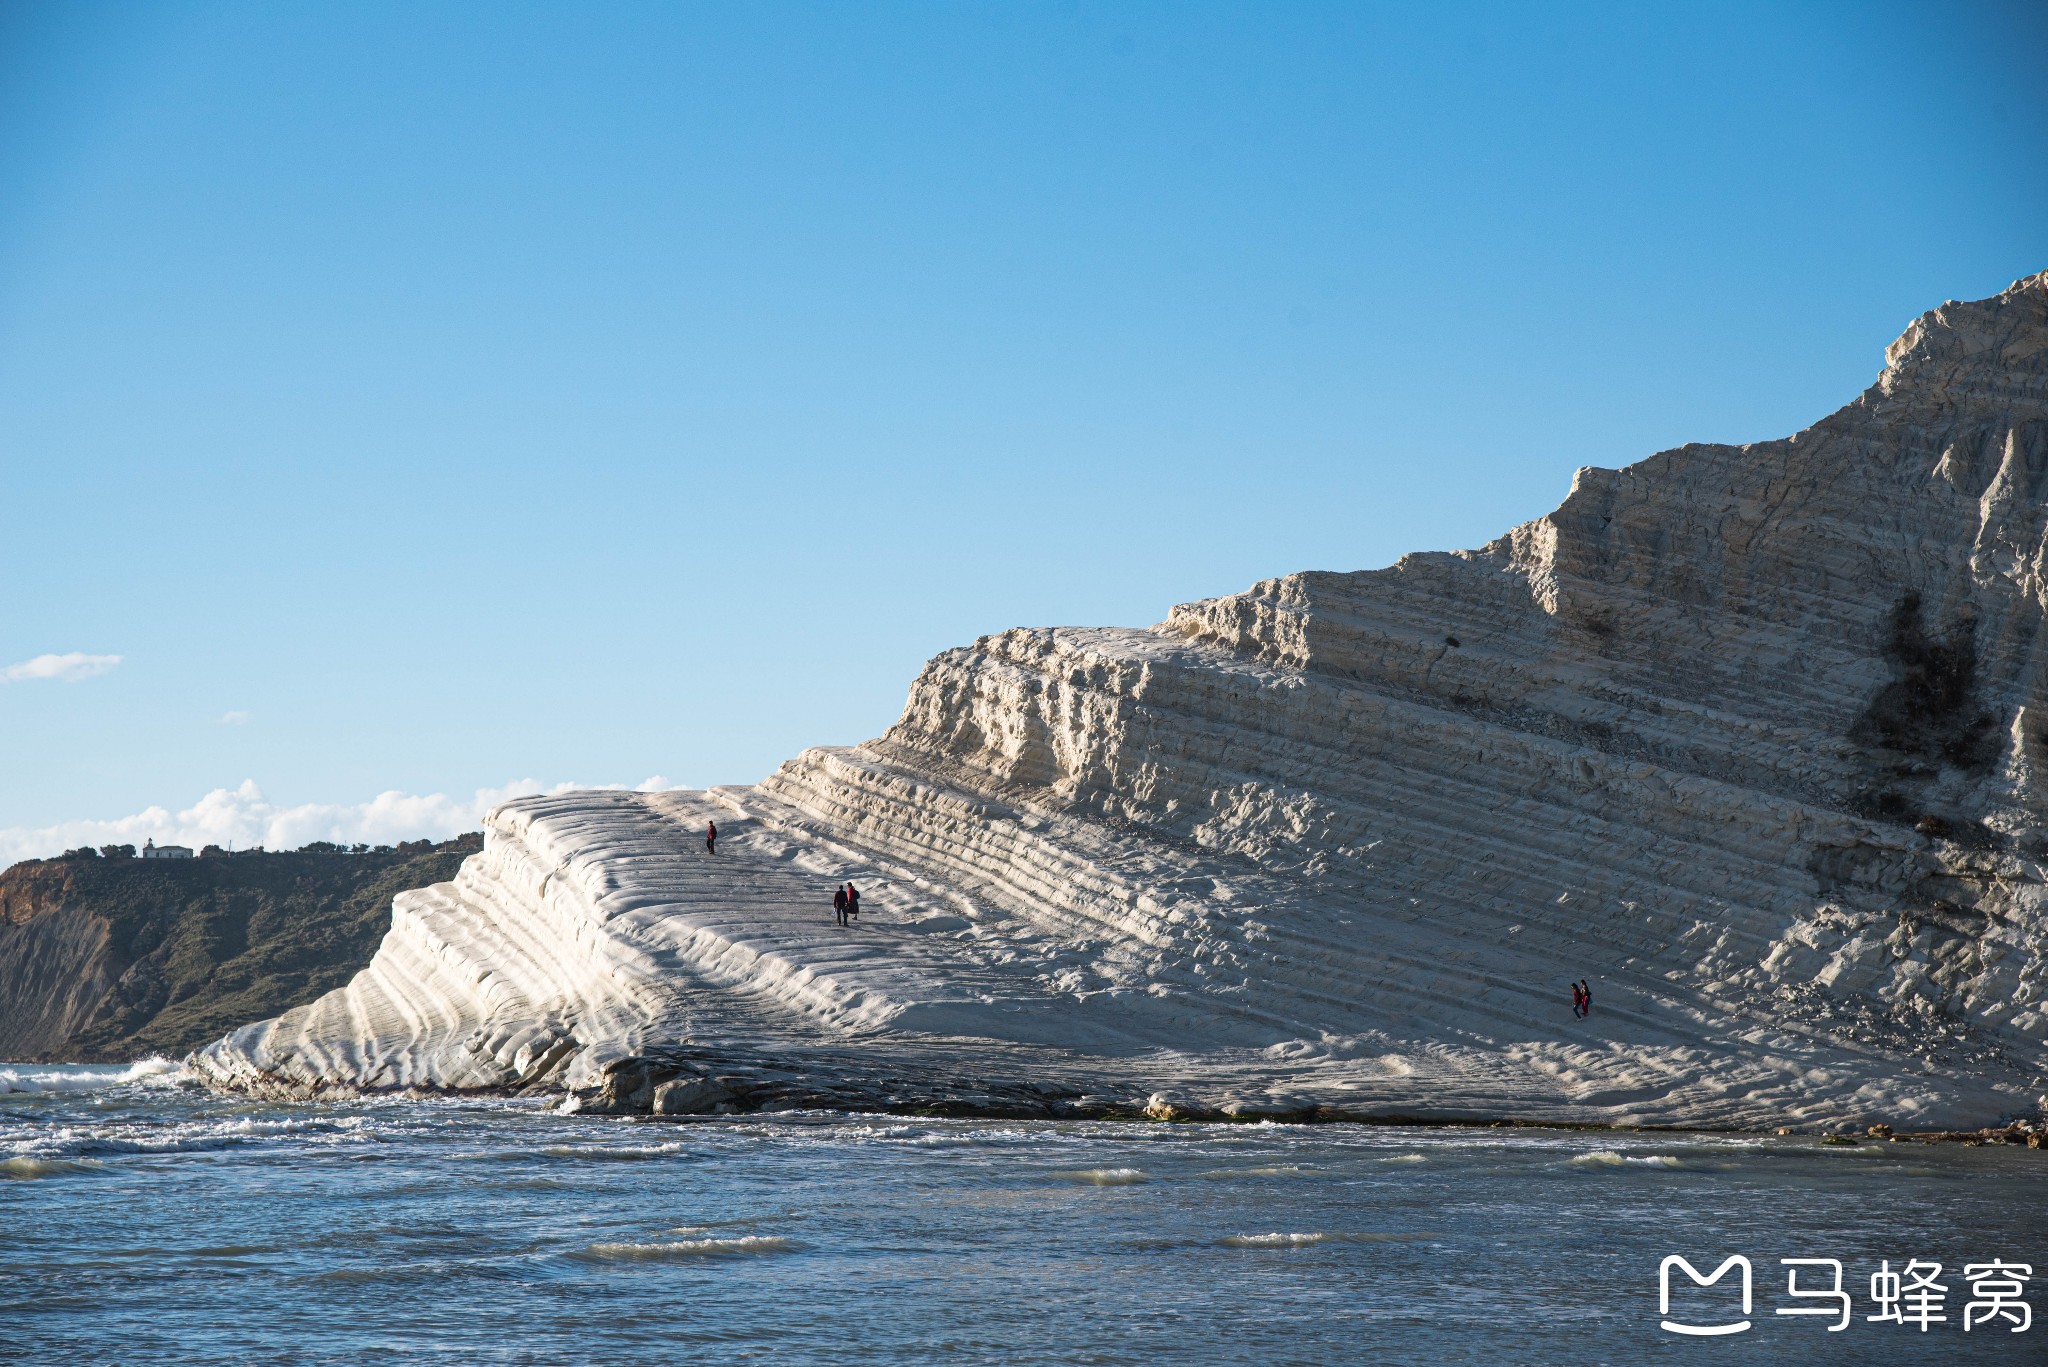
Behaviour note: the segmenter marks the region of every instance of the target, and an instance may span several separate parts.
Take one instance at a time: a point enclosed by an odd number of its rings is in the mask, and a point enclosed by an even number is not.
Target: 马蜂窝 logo
[[[1744,1255],[1730,1255],[1706,1275],[1688,1259],[1676,1254],[1665,1257],[1659,1267],[1659,1308],[1663,1331],[1684,1336],[1719,1337],[1752,1329],[1753,1265]],[[1885,1323],[1927,1332],[1956,1318],[1949,1313],[1951,1286],[1941,1280],[1944,1264],[1915,1257],[1896,1272],[1888,1258],[1868,1277],[1869,1298],[1876,1311],[1863,1317],[1866,1323]],[[2017,1334],[2031,1329],[2031,1309],[2023,1297],[2032,1272],[2031,1264],[1996,1260],[1964,1264],[1962,1276],[1969,1286],[1969,1297],[1961,1307],[1961,1330],[1998,1329]],[[1796,1304],[1775,1308],[1773,1317],[1828,1317],[1827,1333],[1846,1331],[1856,1317],[1842,1261],[1830,1258],[1780,1258],[1787,1275],[1785,1296]],[[1694,1289],[1719,1287],[1727,1305],[1720,1312],[1704,1311],[1672,1319],[1673,1270],[1681,1271]]]

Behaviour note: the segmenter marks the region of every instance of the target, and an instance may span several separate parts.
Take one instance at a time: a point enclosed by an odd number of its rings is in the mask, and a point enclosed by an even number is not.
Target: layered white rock
[[[883,1060],[900,1076],[1042,1076],[1109,1095],[1172,1094],[1197,1107],[1740,1125],[1845,1119],[1977,1125],[2038,1108],[2048,1044],[2041,622],[2048,583],[2048,275],[1985,302],[1945,305],[1909,328],[1868,394],[1795,438],[1743,447],[1687,446],[1619,471],[1582,469],[1563,507],[1478,551],[1410,556],[1384,572],[1295,575],[1175,611],[1157,628],[1005,631],[930,662],[894,729],[862,747],[807,751],[756,788],[680,794],[581,793],[507,803],[455,883],[401,896],[377,960],[346,989],[203,1050],[195,1065],[221,1081],[251,1087],[589,1085],[610,1060],[666,1044],[739,1059],[776,1051]],[[864,890],[863,926],[840,929],[828,899],[848,877]],[[1567,984],[1586,977],[1594,1014],[1575,1018]],[[708,818],[724,832],[715,856],[700,839]]]

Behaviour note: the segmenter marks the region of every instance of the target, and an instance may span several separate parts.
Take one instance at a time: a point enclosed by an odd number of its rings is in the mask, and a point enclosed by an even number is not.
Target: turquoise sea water
[[[2048,1361],[2048,1325],[1962,1328],[1965,1262],[2027,1262],[2048,1282],[2048,1153],[2012,1148],[1821,1146],[1809,1138],[1461,1129],[970,1122],[831,1114],[671,1123],[554,1115],[537,1103],[387,1100],[316,1108],[216,1097],[142,1070],[0,1067],[0,1244],[0,1359],[36,1363],[1012,1363],[2023,1363]],[[1755,1273],[1751,1329],[1720,1339],[1682,1339],[1659,1328],[1658,1264],[1672,1253],[1709,1272],[1729,1254],[1746,1255]],[[1924,1330],[1867,1321],[1869,1274],[1916,1258],[1942,1262],[1949,1320]],[[1836,1334],[1818,1317],[1783,1317],[1786,1256],[1842,1260],[1856,1320]],[[1713,1289],[1675,1292],[1672,1313],[1701,1324],[1740,1319],[1735,1274]],[[2048,1313],[2048,1286],[2030,1284],[2027,1300]]]

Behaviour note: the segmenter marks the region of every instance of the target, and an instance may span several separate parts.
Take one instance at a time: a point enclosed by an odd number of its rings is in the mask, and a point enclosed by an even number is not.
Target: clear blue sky
[[[879,734],[929,654],[1007,625],[1156,622],[1173,605],[1294,569],[1379,567],[1407,550],[1475,545],[1556,504],[1577,465],[1620,465],[1681,441],[1778,437],[1852,399],[1913,315],[2048,266],[2048,20],[2028,5],[1371,6],[1359,4],[104,4],[69,0],[0,6],[0,664],[71,652],[122,657],[95,677],[0,683],[0,827],[120,815],[254,779],[275,802],[356,803],[380,791],[459,792],[512,780],[751,782],[800,748]]]

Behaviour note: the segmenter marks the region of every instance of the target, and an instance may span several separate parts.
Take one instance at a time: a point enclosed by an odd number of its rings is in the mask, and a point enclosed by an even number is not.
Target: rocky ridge
[[[1984,1126],[2041,1109],[2048,1059],[2042,614],[2048,582],[2048,275],[1985,301],[1945,304],[1907,329],[1869,392],[1795,437],[1743,446],[1685,446],[1620,470],[1582,469],[1560,508],[1475,551],[1411,555],[1380,572],[1294,574],[1175,611],[1155,628],[1009,630],[933,659],[889,733],[860,747],[806,751],[755,788],[672,794],[579,793],[507,803],[453,883],[400,896],[377,959],[345,989],[201,1050],[192,1066],[221,1085],[300,1094],[359,1088],[566,1088],[574,1106],[685,1111],[818,1104],[1519,1119],[1611,1124]],[[827,899],[849,877],[864,889],[867,925],[841,931]],[[1575,1018],[1566,984],[1592,983],[1594,1014]],[[714,857],[698,836],[714,817],[725,834]]]
[[[322,843],[294,851],[252,851],[180,860],[140,860],[125,846],[109,858],[85,848],[60,858],[22,861],[0,872],[0,1057],[12,1061],[126,1062],[153,1053],[182,1054],[256,1015],[286,1010],[345,984],[370,961],[383,934],[394,894],[447,879],[482,842],[475,834],[450,841],[348,851]]]

